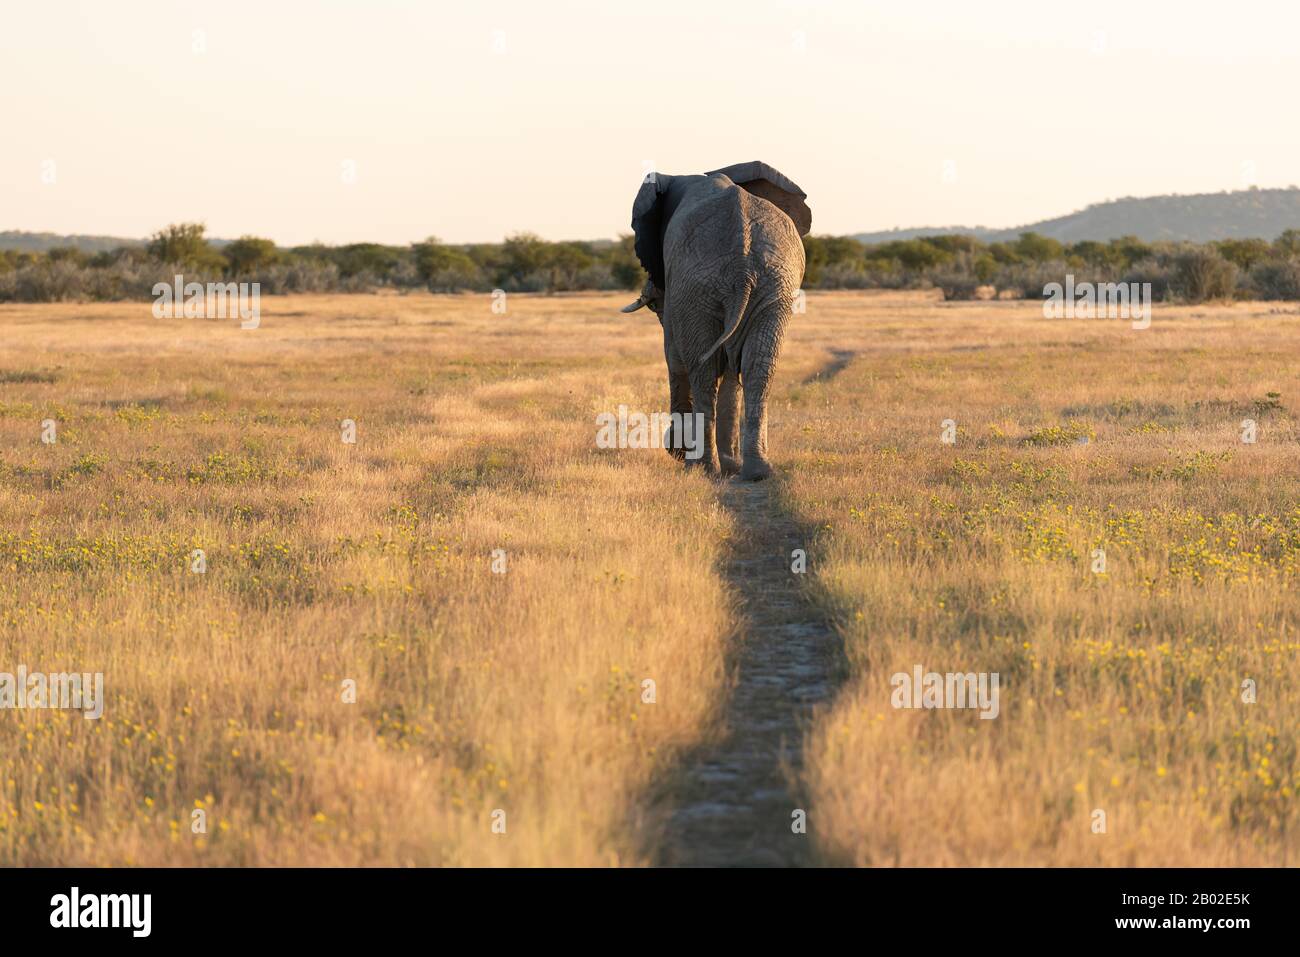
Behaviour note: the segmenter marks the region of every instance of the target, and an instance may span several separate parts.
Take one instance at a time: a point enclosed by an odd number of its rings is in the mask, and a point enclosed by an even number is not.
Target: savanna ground
[[[927,295],[812,294],[792,323],[770,411],[775,478],[756,500],[771,520],[755,540],[735,495],[656,450],[601,450],[594,445],[597,412],[666,406],[659,327],[651,315],[619,316],[625,296],[512,297],[503,316],[482,296],[267,297],[257,331],[227,320],[156,320],[145,303],[0,306],[0,670],[104,672],[107,701],[100,721],[70,710],[0,711],[0,864],[622,865],[652,862],[671,824],[671,792],[689,757],[727,735],[728,703],[747,690],[734,654],[755,632],[744,616],[745,549],[785,550],[795,529],[809,557],[797,617],[814,618],[842,644],[842,681],[800,727],[810,861],[863,864],[1296,864],[1300,486],[1297,481],[1300,313],[1266,303],[1157,308],[1149,330],[1118,320],[1045,320],[1035,303],[942,303]],[[1000,673],[1000,714],[891,708],[889,677],[919,664],[929,671]],[[40,442],[44,419],[57,422],[57,444]],[[1257,442],[1240,441],[1245,418],[1258,423]],[[343,442],[341,420],[356,421],[356,444]],[[945,419],[956,423],[956,444],[940,441]]]

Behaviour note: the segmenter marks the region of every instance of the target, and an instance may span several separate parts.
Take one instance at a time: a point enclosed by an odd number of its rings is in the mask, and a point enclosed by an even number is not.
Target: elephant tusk
[[[621,308],[620,312],[625,313],[631,313],[636,311],[645,306],[648,301],[644,295],[633,302]]]

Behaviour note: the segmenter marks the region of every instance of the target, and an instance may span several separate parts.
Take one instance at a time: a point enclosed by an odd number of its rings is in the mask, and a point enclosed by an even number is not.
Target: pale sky
[[[1016,226],[1110,198],[1300,184],[1300,132],[1294,100],[1300,85],[1300,6],[1277,0],[1222,2],[990,0],[764,2],[568,0],[441,2],[405,0],[95,0],[6,0],[0,33],[0,229],[145,236],[170,221],[205,220],[210,236],[263,235],[282,243],[411,242],[432,234],[450,242],[493,241],[526,229],[550,239],[595,239],[627,231],[632,201],[646,163],[664,173],[690,173],[758,158],[778,168],[808,191],[816,233],[833,234],[922,225]]]

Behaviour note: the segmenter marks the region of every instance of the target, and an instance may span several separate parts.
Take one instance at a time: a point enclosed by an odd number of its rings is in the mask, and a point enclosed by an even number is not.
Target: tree
[[[435,237],[430,236],[424,242],[412,244],[412,254],[416,272],[424,283],[433,291],[447,291],[474,285],[480,269],[473,259],[462,250],[444,245]]]
[[[1104,268],[1116,264],[1117,256],[1107,244],[1092,240],[1083,240],[1070,245],[1067,249],[1068,255],[1089,266],[1097,268]]]
[[[1196,247],[1179,256],[1175,263],[1174,284],[1177,290],[1187,301],[1195,303],[1211,300],[1231,298],[1236,288],[1237,267],[1217,253],[1213,248]]]
[[[549,243],[549,254],[547,258],[547,267],[550,278],[549,290],[570,290],[576,288],[578,283],[578,275],[592,264],[592,258],[589,249],[585,244],[576,242]]]
[[[1136,263],[1153,255],[1152,247],[1143,242],[1135,236],[1127,235],[1111,241],[1109,245],[1118,261],[1122,263],[1125,268],[1130,268]]]
[[[68,262],[80,266],[86,266],[90,257],[81,250],[75,247],[53,247],[46,252],[47,259],[52,262]]]
[[[843,236],[823,237],[822,242],[825,253],[825,262],[827,266],[854,269],[860,269],[863,263],[866,246],[851,237]]]
[[[1249,271],[1254,264],[1268,257],[1271,251],[1271,245],[1264,239],[1229,239],[1217,243],[1216,245],[1221,255],[1244,272]]]
[[[1300,229],[1288,229],[1279,235],[1274,244],[1275,250],[1282,256],[1291,257],[1300,255]]]
[[[804,284],[808,286],[816,286],[821,280],[827,257],[825,243],[821,237],[806,234],[802,239],[805,255],[805,269]]]
[[[983,245],[977,237],[963,234],[947,234],[941,235],[922,237],[922,241],[939,249],[955,255],[975,253],[981,249]]]
[[[367,273],[386,283],[389,275],[402,259],[401,251],[397,248],[374,243],[356,243],[343,246],[333,251],[332,259],[337,264],[342,278],[349,278]]]
[[[232,274],[237,275],[253,274],[273,264],[280,258],[275,244],[272,240],[248,236],[242,236],[225,247],[224,253],[229,262]]]
[[[512,235],[506,239],[501,250],[501,264],[502,274],[498,277],[503,286],[512,278],[518,284],[531,275],[542,272],[548,264],[548,244],[538,236],[532,233],[525,232]]]
[[[907,270],[920,270],[934,266],[952,259],[952,253],[920,239],[890,241],[877,247],[868,256],[873,259],[896,260]]]
[[[646,275],[636,256],[634,247],[635,237],[630,233],[621,236],[609,253],[607,258],[612,276],[622,289],[641,289],[646,279]]]
[[[201,271],[222,269],[226,263],[224,257],[210,246],[204,237],[205,227],[202,223],[169,224],[151,237],[147,247],[150,256],[160,262],[191,270]]]
[[[1059,241],[1033,232],[1027,232],[1021,234],[1014,244],[1014,248],[1017,255],[1026,260],[1037,263],[1043,263],[1062,259],[1064,255],[1064,247]]]
[[[1013,265],[1022,262],[1021,257],[1012,245],[1004,242],[994,242],[988,246],[988,253],[997,264],[1004,265]]]

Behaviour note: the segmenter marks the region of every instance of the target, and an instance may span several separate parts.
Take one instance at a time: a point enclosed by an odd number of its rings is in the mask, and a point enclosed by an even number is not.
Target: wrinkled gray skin
[[[772,475],[767,442],[767,401],[783,335],[806,265],[800,231],[791,215],[756,192],[800,205],[790,207],[806,233],[812,219],[799,191],[797,196],[773,191],[766,181],[739,186],[722,171],[704,176],[660,177],[659,192],[672,202],[665,208],[667,223],[654,223],[662,237],[663,290],[655,283],[654,239],[643,245],[645,222],[637,232],[639,255],[651,276],[639,300],[622,310],[628,312],[647,305],[658,314],[663,331],[672,412],[704,414],[704,453],[698,460],[685,460],[713,474],[739,474],[742,480],[759,481]],[[799,188],[769,167],[762,167],[795,191]],[[743,164],[727,169],[747,171],[762,164]],[[646,208],[644,185],[637,208]]]

